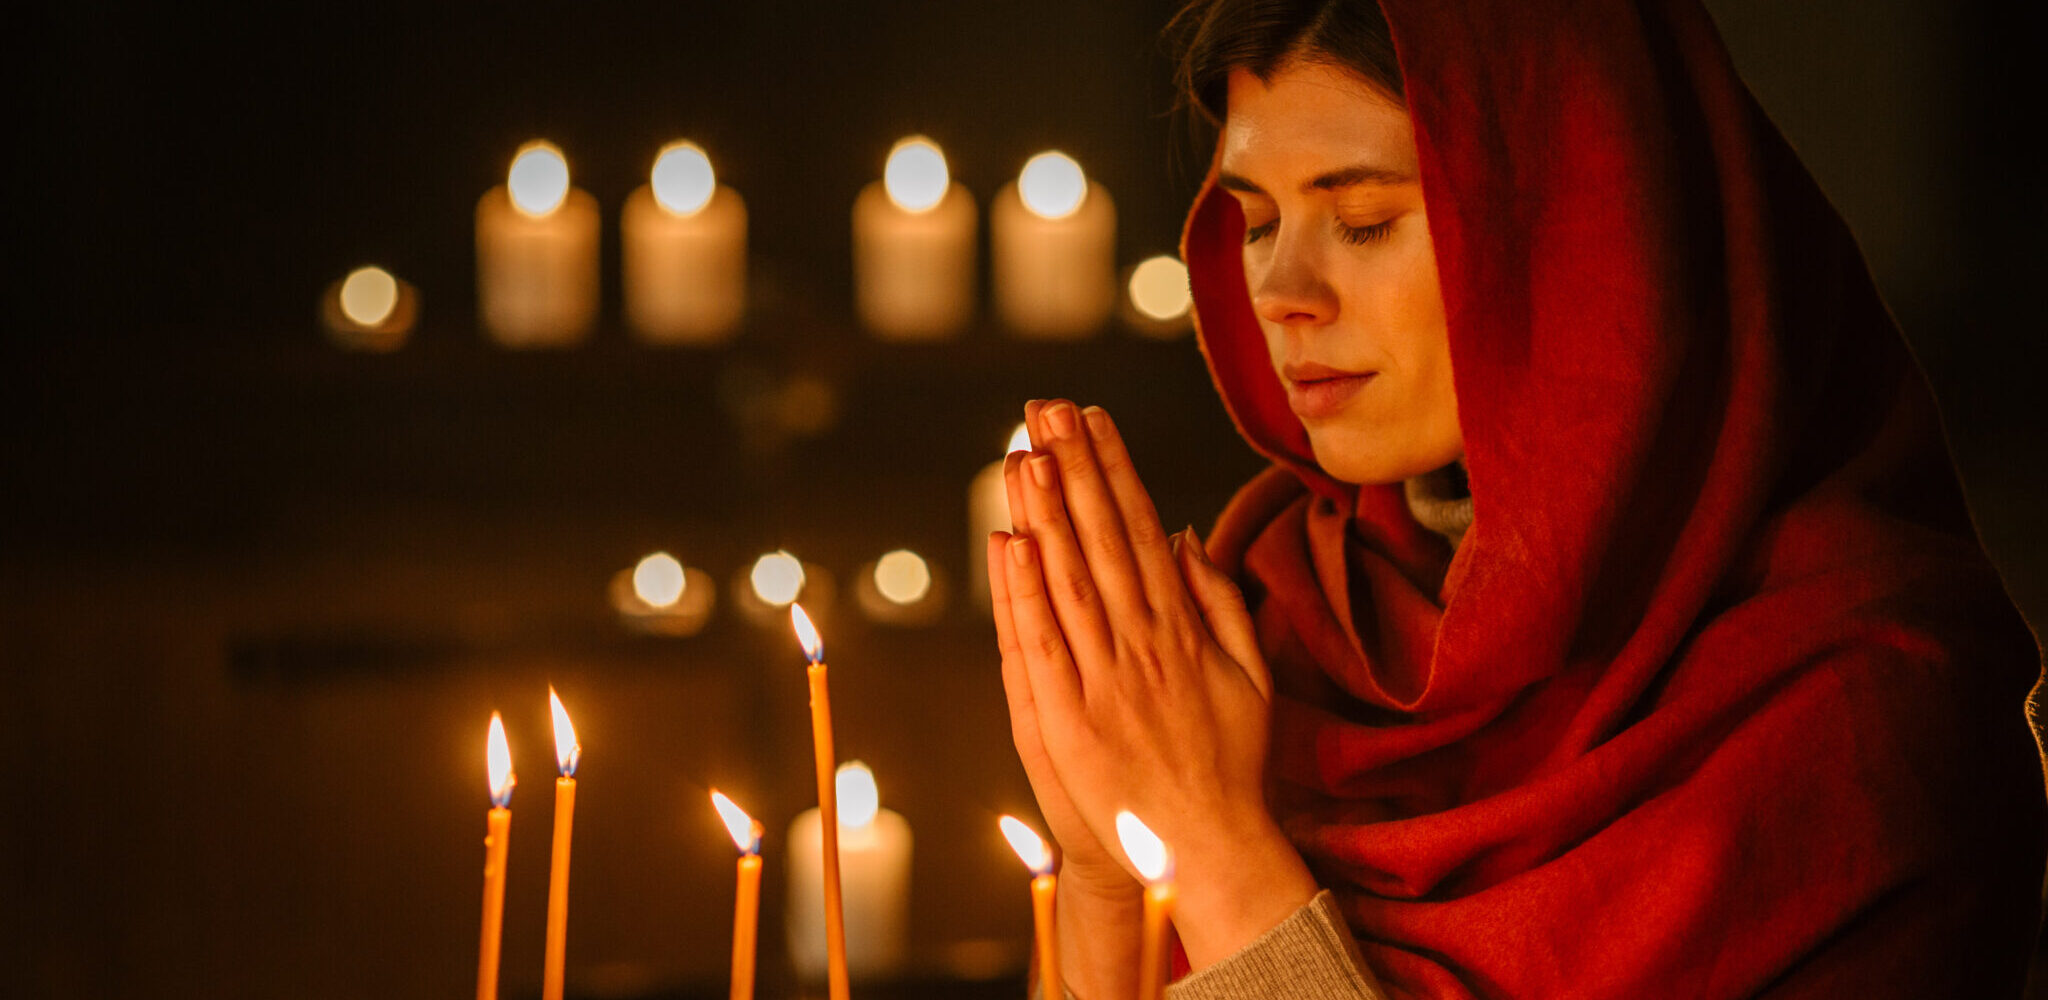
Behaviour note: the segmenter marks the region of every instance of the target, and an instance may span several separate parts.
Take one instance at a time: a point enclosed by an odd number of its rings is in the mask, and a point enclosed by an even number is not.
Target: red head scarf
[[[1382,0],[1400,59],[1440,274],[1475,520],[1456,552],[1412,520],[1399,484],[1352,488],[1323,476],[1271,370],[1240,267],[1242,217],[1227,193],[1206,187],[1185,231],[1203,349],[1244,436],[1277,463],[1233,500],[1215,531],[1215,557],[1244,583],[1276,680],[1273,808],[1325,885],[1336,888],[1371,967],[1397,997],[1917,997],[2015,995],[2036,926],[2045,839],[2042,773],[2022,709],[2040,654],[1974,539],[1926,386],[1875,291],[1848,230],[1744,88],[1696,0]]]

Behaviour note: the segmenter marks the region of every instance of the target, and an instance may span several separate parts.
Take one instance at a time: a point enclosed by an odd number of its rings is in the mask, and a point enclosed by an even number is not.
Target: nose
[[[1259,267],[1248,262],[1248,277],[1254,311],[1263,321],[1286,326],[1327,324],[1336,318],[1337,298],[1325,275],[1313,242],[1284,231],[1277,238],[1270,257]]]

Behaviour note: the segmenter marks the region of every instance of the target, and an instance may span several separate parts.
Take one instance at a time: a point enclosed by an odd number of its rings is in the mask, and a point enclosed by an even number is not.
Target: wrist
[[[1174,925],[1193,969],[1200,970],[1241,950],[1311,901],[1320,889],[1302,858],[1271,817],[1262,810],[1233,831],[1222,830],[1209,842],[1192,844],[1177,859]]]
[[[1040,987],[1041,996],[1051,1000],[1059,997],[1062,986],[1084,1000],[1130,996],[1136,991],[1140,925],[1143,903],[1142,888],[1119,868],[1115,871],[1121,883],[1095,882],[1092,876],[1071,877],[1063,866],[1058,887],[1055,908],[1063,985]]]

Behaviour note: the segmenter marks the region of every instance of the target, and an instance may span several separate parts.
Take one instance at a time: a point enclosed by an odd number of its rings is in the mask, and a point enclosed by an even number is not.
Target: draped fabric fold
[[[1209,548],[1243,583],[1277,682],[1272,804],[1322,881],[1336,889],[1374,971],[1397,996],[1991,996],[2016,994],[2036,925],[2047,825],[2040,760],[2022,709],[2040,653],[1975,540],[1928,389],[1874,288],[1848,229],[1740,82],[1697,0],[1382,0],[1400,59],[1445,305],[1475,519],[1455,551],[1410,516],[1400,484],[1349,486],[1323,475],[1271,369],[1242,277],[1242,218],[1227,193],[1205,186],[1184,232],[1203,350],[1227,407],[1248,440],[1276,464],[1233,499]]]

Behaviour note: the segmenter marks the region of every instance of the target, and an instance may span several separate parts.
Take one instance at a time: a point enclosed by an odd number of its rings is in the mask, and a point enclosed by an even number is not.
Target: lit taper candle
[[[1176,892],[1172,879],[1172,864],[1170,850],[1137,816],[1123,810],[1114,818],[1122,847],[1145,883],[1139,976],[1138,1000],[1158,1000],[1163,997],[1166,971],[1166,944]]]
[[[791,603],[791,621],[808,660],[808,675],[819,808],[821,817],[837,817],[836,768],[829,697],[828,676],[820,635],[800,604]],[[822,862],[829,1000],[850,1000],[846,952],[837,822],[821,823]]]
[[[493,711],[488,730],[486,759],[491,807],[487,815],[486,857],[477,990],[477,1000],[496,1000],[499,970],[506,880],[506,861],[511,817],[509,803],[516,781],[501,716]]]
[[[1057,887],[1053,855],[1043,840],[1028,826],[1012,816],[1004,815],[998,820],[1001,830],[1018,857],[1034,875],[1031,887],[1034,920],[1036,965],[1039,986],[1038,995],[1048,997],[1064,995],[1060,971],[1054,907]]]
[[[763,827],[725,795],[714,789],[711,793],[711,799],[741,854],[737,864],[730,990],[730,1000],[751,1000],[754,984],[762,860],[760,854]]]
[[[543,1000],[560,1000],[563,994],[572,830],[577,784],[574,775],[580,760],[580,748],[573,725],[554,689],[550,686],[549,695],[560,776],[557,780],[544,968]]]

